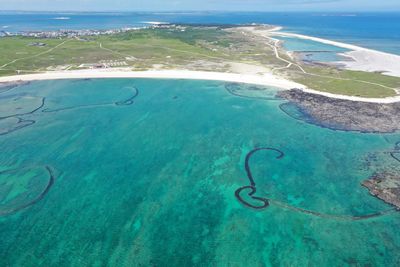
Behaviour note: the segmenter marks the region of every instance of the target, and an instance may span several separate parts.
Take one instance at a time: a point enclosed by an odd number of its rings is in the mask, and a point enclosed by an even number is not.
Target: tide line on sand
[[[46,72],[42,73],[21,75],[8,76],[0,77],[0,82],[30,81],[39,80],[81,79],[90,78],[145,78],[168,79],[210,80],[243,83],[273,87],[284,90],[296,88],[309,93],[322,95],[333,98],[354,101],[378,103],[389,103],[400,102],[400,96],[381,98],[368,98],[352,96],[341,95],[329,93],[308,89],[304,85],[267,73],[261,75],[255,74],[224,73],[220,72],[197,71],[181,70],[160,70],[138,71],[132,71],[128,68],[112,69],[91,69],[85,70],[63,71]]]

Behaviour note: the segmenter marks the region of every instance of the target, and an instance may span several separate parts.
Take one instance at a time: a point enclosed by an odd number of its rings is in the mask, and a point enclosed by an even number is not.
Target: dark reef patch
[[[3,136],[37,123],[32,119],[24,119],[24,116],[31,115],[35,113],[39,110],[43,108],[45,104],[45,98],[43,97],[37,98],[39,97],[22,96],[24,97],[14,96],[10,96],[12,97],[3,98],[4,103],[0,103],[4,106],[0,110],[0,136]],[[30,101],[25,101],[28,99]]]
[[[289,116],[297,120],[306,122],[312,124],[316,124],[316,122],[314,122],[312,117],[307,114],[302,108],[302,107],[291,102],[287,102],[279,105],[280,110]]]
[[[134,103],[134,99],[139,95],[139,90],[135,87],[131,87],[129,88],[133,91],[132,95],[128,98],[123,100],[121,100],[115,102],[111,102],[94,104],[90,104],[78,105],[61,108],[56,109],[52,109],[46,108],[42,110],[42,112],[47,113],[59,112],[62,111],[80,109],[85,108],[89,108],[107,106],[126,106],[131,105]]]
[[[400,169],[395,166],[386,166],[383,170],[379,171],[369,178],[362,182],[362,185],[369,190],[370,194],[384,201],[385,202],[394,206],[400,210]],[[400,142],[397,142],[394,147],[393,151],[388,152],[391,158],[396,162],[398,167],[400,160]]]
[[[378,173],[363,182],[362,185],[369,189],[370,194],[377,197],[382,200],[400,209],[400,175],[389,171],[385,172]]]
[[[33,99],[37,99],[39,100],[37,104],[30,107],[29,111],[21,112],[17,112],[20,110],[24,110],[22,109],[26,107],[17,106],[20,105],[18,102],[22,102],[21,98],[17,97],[9,101],[16,105],[11,105],[9,109],[13,109],[10,112],[13,114],[8,113],[4,115],[3,116],[0,112],[0,120],[3,119],[14,117],[19,117],[32,114],[44,107],[46,98],[44,97],[36,98],[38,97],[26,97],[24,98]],[[25,104],[27,103],[23,103],[21,105]]]
[[[346,220],[355,221],[368,219],[382,216],[396,211],[396,209],[391,209],[370,214],[363,215],[359,216],[345,215],[340,215],[328,214],[315,211],[309,210],[288,204],[284,202],[268,198],[260,197],[255,195],[257,192],[257,188],[256,183],[251,171],[250,162],[251,157],[255,154],[260,151],[273,151],[277,153],[275,159],[280,160],[285,156],[284,152],[278,149],[269,147],[260,147],[252,150],[246,155],[245,162],[245,169],[247,177],[249,181],[249,185],[243,186],[239,188],[235,191],[235,196],[241,204],[249,208],[260,210],[266,209],[270,204],[274,204],[280,207],[294,211],[327,219]],[[246,200],[241,194],[244,190],[248,190],[252,190],[247,192],[247,197],[251,198],[252,201],[261,203],[260,205],[256,205]]]
[[[135,87],[131,87],[129,88],[133,90],[133,95],[128,98],[124,100],[118,101],[114,103],[117,106],[123,106],[132,105],[134,103],[134,99],[139,95],[139,90]]]
[[[0,136],[6,135],[34,124],[37,122],[30,116],[28,120],[23,117],[36,114],[40,110],[44,113],[50,113],[63,111],[76,109],[100,107],[103,106],[128,106],[133,104],[135,98],[139,95],[139,91],[135,86],[127,87],[132,90],[132,94],[125,99],[112,102],[112,101],[103,103],[93,104],[85,104],[53,109],[45,108],[47,100],[46,97],[38,97],[29,95],[25,93],[6,94],[0,97],[0,99],[3,103],[3,107],[0,111]]]
[[[10,192],[12,190],[12,186],[9,185],[9,181],[1,181],[0,186],[0,216],[4,216],[16,213],[17,212],[29,207],[35,204],[44,198],[49,191],[53,185],[55,181],[55,176],[53,171],[51,167],[45,166],[44,168],[45,172],[48,176],[48,180],[42,191],[33,198],[27,201],[25,198],[30,196],[32,192],[24,192],[17,195],[17,197],[14,196],[14,200],[9,203],[4,204],[7,200],[7,196]],[[15,173],[19,170],[13,169],[12,170],[8,170],[0,172],[0,176]],[[29,180],[26,184],[31,187],[36,187],[36,181]],[[32,169],[27,169],[25,170],[29,171]]]
[[[282,91],[277,94],[290,102],[280,104],[280,108],[284,113],[293,118],[307,123],[334,130],[349,131],[355,131],[365,133],[391,133],[400,130],[400,103],[392,103],[388,104],[361,102],[330,98],[325,96],[314,94],[304,92],[298,89],[294,89],[287,91]],[[363,182],[362,185],[369,189],[370,193],[374,196],[400,209],[400,172],[391,168],[387,168],[383,170],[380,170],[371,177]],[[400,141],[395,144],[394,150],[386,153],[394,160],[400,164]],[[365,162],[368,167],[370,162]]]
[[[37,121],[33,120],[29,120],[18,117],[12,117],[14,118],[9,118],[0,120],[0,136],[9,134],[13,132],[29,126],[35,123]]]
[[[400,129],[400,121],[399,117],[400,111],[400,103],[393,103],[387,104],[363,102],[337,99],[315,94],[308,93],[298,89],[283,91],[278,92],[278,96],[289,101],[289,104],[285,103],[280,106],[281,110],[293,118],[304,121],[308,123],[334,130],[349,131],[356,131],[366,133],[391,133]],[[290,107],[294,105],[296,108]]]
[[[271,91],[267,88],[262,87],[253,85],[242,84],[236,83],[226,83],[225,86],[226,91],[230,94],[238,97],[250,99],[271,100],[282,100],[275,95],[271,95],[271,96],[267,94]]]
[[[400,151],[393,151],[395,152],[390,152],[391,157],[400,163]]]

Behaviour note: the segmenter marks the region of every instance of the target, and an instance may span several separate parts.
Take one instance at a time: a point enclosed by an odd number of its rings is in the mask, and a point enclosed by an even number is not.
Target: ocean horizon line
[[[98,14],[111,13],[117,14],[121,13],[130,14],[140,13],[149,14],[160,13],[164,14],[173,13],[179,14],[186,13],[194,14],[211,13],[239,13],[243,14],[250,13],[301,13],[305,14],[312,13],[341,14],[349,14],[353,13],[358,14],[367,14],[382,13],[395,14],[400,13],[400,10],[359,10],[332,10],[328,11],[318,10],[289,10],[285,11],[281,10],[271,10],[267,11],[253,10],[240,11],[240,10],[181,10],[153,10],[155,11],[147,10],[24,10],[0,9],[0,13],[37,13],[41,14],[52,13],[64,14],[71,13],[80,13],[84,14],[89,13],[100,13]]]

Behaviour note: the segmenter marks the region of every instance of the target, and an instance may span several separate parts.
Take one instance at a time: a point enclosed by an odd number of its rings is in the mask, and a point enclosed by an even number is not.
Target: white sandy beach
[[[225,81],[270,86],[284,89],[299,88],[305,88],[304,85],[280,78],[271,74],[266,73],[262,75],[252,74],[227,73],[217,72],[179,70],[160,70],[138,71],[132,71],[126,68],[113,68],[111,69],[92,69],[72,71],[62,71],[48,72],[33,74],[20,75],[0,77],[0,82],[24,81],[43,80],[70,79],[97,78],[149,78],[172,79],[183,79],[206,80]]]
[[[342,61],[337,62],[344,66],[344,68],[351,70],[355,70],[371,72],[381,72],[387,75],[393,76],[400,77],[400,56],[357,46],[355,45],[348,44],[305,35],[290,33],[275,31],[266,31],[266,34],[287,37],[291,37],[310,40],[335,46],[348,49],[353,51],[351,51],[341,54],[352,59],[351,61]]]
[[[270,70],[260,66],[254,66],[249,64],[232,62],[232,73],[222,72],[194,71],[174,69],[176,70],[163,70],[133,71],[129,68],[89,69],[81,70],[51,71],[40,73],[8,76],[4,77],[0,77],[0,82],[26,81],[43,80],[70,79],[99,78],[143,78],[176,79],[211,80],[244,83],[274,87],[282,89],[290,89],[297,88],[310,93],[322,95],[333,98],[355,101],[382,103],[387,103],[400,102],[400,95],[394,97],[380,98],[368,98],[335,94],[313,90],[301,84],[285,79],[274,74]],[[379,71],[386,74],[400,77],[400,56],[348,44],[300,34],[281,32],[282,27],[277,26],[269,29],[258,30],[253,27],[243,27],[243,30],[248,30],[263,37],[282,36],[306,39],[348,49],[353,51],[345,52],[345,56],[353,58],[353,61],[349,61],[341,62],[349,69],[372,72]]]
[[[30,81],[43,80],[72,79],[99,78],[147,78],[170,79],[182,79],[205,80],[223,81],[243,83],[267,86],[275,87],[285,90],[296,88],[300,89],[306,92],[344,100],[378,103],[389,103],[400,102],[400,96],[383,98],[367,98],[334,94],[308,89],[304,85],[281,78],[271,74],[250,74],[228,73],[200,71],[176,70],[160,70],[138,71],[132,71],[129,69],[119,68],[121,69],[94,69],[71,71],[48,72],[33,74],[19,75],[0,77],[0,82]]]

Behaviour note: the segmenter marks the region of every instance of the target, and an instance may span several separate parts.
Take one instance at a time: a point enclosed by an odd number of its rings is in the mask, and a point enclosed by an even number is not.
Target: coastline
[[[304,39],[322,43],[351,50],[347,52],[338,54],[339,55],[350,58],[350,61],[337,61],[336,63],[343,65],[345,69],[358,71],[375,72],[380,72],[386,75],[400,77],[400,56],[367,48],[362,47],[355,45],[339,42],[316,37],[299,34],[283,32],[279,31],[266,31],[267,34],[271,35]]]
[[[169,79],[183,79],[202,80],[225,81],[275,87],[283,90],[298,89],[311,94],[321,95],[332,98],[352,101],[384,104],[400,102],[400,96],[381,98],[370,98],[342,95],[329,93],[306,88],[304,85],[267,73],[261,75],[255,74],[228,73],[220,72],[197,71],[181,70],[159,70],[135,71],[125,68],[114,68],[110,69],[92,69],[68,71],[61,71],[47,72],[32,74],[17,75],[0,77],[0,83],[23,81],[52,80],[71,79],[100,78],[134,78]]]
[[[58,71],[29,74],[6,76],[0,77],[0,82],[32,81],[39,80],[79,79],[92,78],[142,78],[165,79],[181,79],[204,80],[222,81],[242,83],[276,87],[281,89],[304,88],[306,86],[276,76],[271,74],[265,73],[263,75],[251,74],[217,72],[199,71],[193,71],[176,69],[172,70],[159,70],[133,71],[129,68],[110,68],[108,69],[90,69],[67,71]]]
[[[290,90],[282,90],[277,93],[277,96],[287,100],[288,102],[280,104],[279,108],[290,117],[317,126],[333,130],[358,132],[365,133],[377,133],[381,134],[388,133],[396,133],[400,128],[400,121],[396,119],[400,108],[400,102],[394,103],[379,103],[355,102],[309,93],[307,91],[296,89]]]

